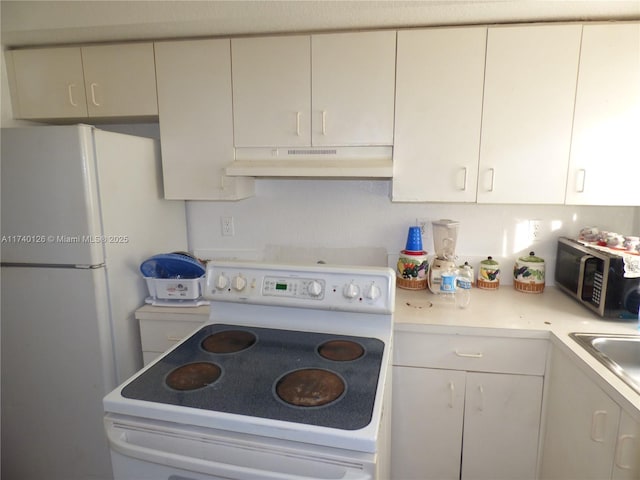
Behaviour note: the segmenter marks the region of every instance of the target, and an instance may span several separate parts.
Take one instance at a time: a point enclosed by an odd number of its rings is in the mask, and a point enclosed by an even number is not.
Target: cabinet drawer
[[[144,320],[140,319],[140,326],[142,350],[145,352],[164,352],[202,325],[204,323],[197,321],[175,321],[153,320]]]
[[[520,374],[543,375],[545,371],[548,344],[547,340],[539,339],[506,338],[496,337],[481,337],[461,335],[450,335],[396,332],[394,343],[394,365],[418,367],[452,369],[458,370]]]

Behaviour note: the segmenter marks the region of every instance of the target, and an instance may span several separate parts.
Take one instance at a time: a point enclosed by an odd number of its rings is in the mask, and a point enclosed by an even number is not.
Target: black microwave
[[[555,283],[559,288],[584,305],[602,317],[617,318],[630,318],[637,319],[640,306],[640,278],[625,278],[625,261],[623,256],[591,247],[569,238],[561,237],[558,241],[555,271]]]

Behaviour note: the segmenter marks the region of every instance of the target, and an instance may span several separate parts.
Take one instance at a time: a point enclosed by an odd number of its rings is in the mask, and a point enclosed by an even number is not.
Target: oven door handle
[[[233,479],[238,478],[250,478],[254,480],[312,480],[318,477],[312,477],[245,467],[239,465],[210,461],[202,459],[154,449],[131,443],[126,440],[126,431],[116,431],[112,424],[105,422],[106,432],[111,448],[120,454],[154,464],[221,477]],[[364,471],[347,469],[339,480],[372,480],[372,476]]]

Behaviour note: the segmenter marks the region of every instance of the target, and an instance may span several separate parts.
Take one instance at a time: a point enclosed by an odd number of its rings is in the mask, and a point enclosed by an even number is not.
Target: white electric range
[[[105,427],[111,446],[115,479],[193,480],[228,479],[384,479],[389,477],[390,368],[395,292],[395,273],[388,268],[315,265],[303,266],[234,262],[210,262],[207,266],[205,296],[212,302],[209,322],[104,398]]]

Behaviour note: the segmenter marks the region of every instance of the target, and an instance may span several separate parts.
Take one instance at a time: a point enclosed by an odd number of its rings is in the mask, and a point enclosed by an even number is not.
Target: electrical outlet
[[[419,218],[417,218],[416,221],[416,226],[419,226],[420,228],[421,233],[423,236],[425,235],[428,222],[428,220]]]
[[[541,236],[543,227],[541,220],[529,220],[529,233],[530,241],[533,243],[539,242],[541,240]]]
[[[232,216],[224,216],[226,217],[221,217],[221,232],[223,236],[232,236],[235,234],[234,227],[234,220]]]

